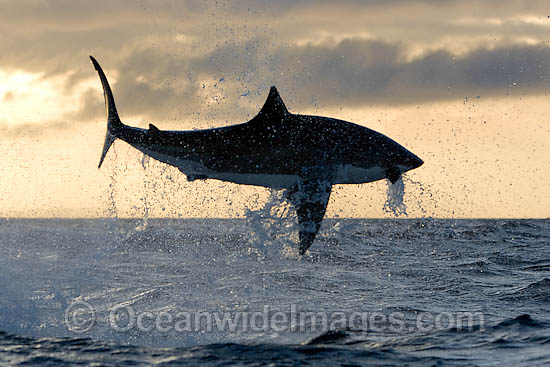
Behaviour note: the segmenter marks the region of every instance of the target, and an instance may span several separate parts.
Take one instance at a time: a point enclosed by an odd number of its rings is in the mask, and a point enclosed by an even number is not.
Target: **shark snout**
[[[401,174],[413,169],[420,167],[424,162],[418,157],[412,153],[407,151],[405,156],[401,158],[398,162],[396,162],[387,168],[385,172],[385,177],[394,183],[400,178]]]
[[[406,161],[404,165],[407,169],[407,170],[411,170],[419,167],[423,165],[423,160],[411,153]]]

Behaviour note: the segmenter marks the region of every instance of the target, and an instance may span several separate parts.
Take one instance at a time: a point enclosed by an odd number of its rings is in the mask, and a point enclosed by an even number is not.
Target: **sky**
[[[101,85],[87,55],[96,57],[109,77],[123,122],[142,128],[153,122],[158,128],[185,130],[225,126],[250,120],[260,109],[272,85],[276,85],[290,112],[321,115],[352,121],[389,136],[422,158],[426,164],[405,176],[405,202],[409,217],[498,218],[550,218],[550,116],[550,10],[546,1],[398,0],[289,1],[156,0],[128,1],[0,0],[0,152],[3,158],[0,164],[0,217],[139,217],[144,215],[176,217],[244,217],[248,208],[259,209],[269,198],[269,190],[215,181],[189,182],[175,168],[147,159],[120,140],[115,143],[100,171],[97,167],[106,127]],[[381,181],[372,184],[335,186],[328,208],[328,217],[392,217],[383,210],[388,183]]]

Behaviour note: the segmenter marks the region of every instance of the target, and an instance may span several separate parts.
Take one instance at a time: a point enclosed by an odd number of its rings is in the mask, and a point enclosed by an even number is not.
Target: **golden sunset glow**
[[[121,118],[127,125],[143,127],[152,122],[161,129],[199,129],[245,122],[259,112],[271,85],[276,85],[290,111],[340,118],[372,128],[396,140],[424,160],[424,166],[407,174],[405,199],[410,217],[550,217],[550,199],[546,189],[550,184],[550,21],[546,2],[538,1],[412,1],[274,2],[132,1],[85,3],[14,2],[2,1],[0,55],[0,148],[3,158],[0,168],[0,217],[97,217],[113,215],[141,217],[147,209],[150,216],[187,217],[242,217],[246,209],[262,207],[269,190],[214,181],[190,182],[176,169],[143,157],[125,143],[117,140],[100,171],[97,167],[106,128],[102,89],[87,55],[94,55],[104,68],[111,83]],[[336,186],[326,215],[344,217],[385,217],[386,181],[371,184]]]

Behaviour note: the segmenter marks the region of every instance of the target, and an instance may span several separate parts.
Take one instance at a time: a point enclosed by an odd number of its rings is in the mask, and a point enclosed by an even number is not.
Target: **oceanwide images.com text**
[[[99,314],[89,302],[78,301],[71,304],[65,311],[65,323],[68,330],[78,334],[89,332],[95,327],[107,327],[116,332],[137,331],[147,333],[201,333],[208,332],[241,333],[321,333],[333,330],[349,329],[383,333],[402,334],[417,332],[426,333],[453,328],[464,330],[479,329],[483,330],[485,325],[484,313],[467,311],[455,312],[419,312],[411,316],[401,312],[382,313],[384,312],[303,311],[294,303],[285,308],[264,305],[261,310],[195,311],[160,310],[156,311],[139,311],[126,304],[119,304]]]

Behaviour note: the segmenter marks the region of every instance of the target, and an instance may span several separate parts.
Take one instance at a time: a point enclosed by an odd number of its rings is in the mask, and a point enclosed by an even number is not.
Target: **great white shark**
[[[304,254],[314,241],[325,213],[332,187],[336,184],[360,184],[385,179],[395,183],[403,173],[421,166],[424,162],[414,154],[393,140],[371,129],[352,123],[328,117],[294,114],[289,112],[275,87],[271,87],[267,100],[257,115],[248,122],[225,127],[202,130],[180,131],[169,131],[161,130],[151,124],[145,129],[128,126],[122,123],[118,115],[113,95],[107,79],[99,63],[91,55],[90,58],[102,83],[107,113],[107,132],[99,164],[101,166],[110,147],[116,139],[121,139],[145,154],[157,160],[176,167],[191,180],[215,179],[240,184],[261,186],[273,189],[285,189],[285,198],[295,207],[299,225],[299,253]]]

